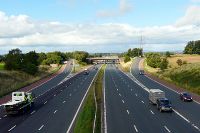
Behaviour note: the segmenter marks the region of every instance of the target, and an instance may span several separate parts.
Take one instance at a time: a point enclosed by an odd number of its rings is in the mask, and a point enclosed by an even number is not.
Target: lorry
[[[150,89],[149,92],[149,99],[150,103],[155,104],[156,104],[157,99],[160,98],[165,98],[165,92],[164,92],[159,89]]]
[[[6,114],[11,115],[22,113],[24,113],[32,108],[34,104],[33,97],[34,97],[32,93],[28,92],[12,92],[12,97],[11,101],[7,102],[8,103],[3,104],[4,109]]]

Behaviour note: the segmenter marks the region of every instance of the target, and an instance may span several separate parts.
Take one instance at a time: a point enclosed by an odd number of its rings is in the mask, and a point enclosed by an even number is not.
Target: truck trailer
[[[150,103],[155,104],[156,104],[157,99],[161,98],[165,98],[165,92],[164,92],[159,89],[150,89],[149,92],[149,99]]]
[[[24,92],[14,92],[12,93],[12,97],[11,101],[7,102],[8,103],[3,104],[4,109],[6,114],[11,115],[22,113],[24,113],[32,108],[34,104],[33,98],[33,94],[32,93]]]

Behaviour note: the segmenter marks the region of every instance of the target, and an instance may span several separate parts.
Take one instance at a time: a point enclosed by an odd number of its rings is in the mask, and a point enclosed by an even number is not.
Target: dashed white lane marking
[[[66,101],[63,101],[64,104]]]
[[[190,121],[178,112],[177,111],[173,109],[174,112],[182,118],[189,123],[190,123]]]
[[[198,130],[199,132],[200,130],[196,125],[192,124],[192,126]]]
[[[55,110],[54,113],[55,114],[58,110]]]
[[[138,131],[138,130],[135,124],[134,127],[134,128],[137,133]]]
[[[15,128],[17,126],[15,125],[9,129],[8,132],[9,132]]]
[[[121,96],[120,92],[119,95],[120,96]]]
[[[140,101],[143,103],[144,103],[144,101]]]
[[[118,92],[118,87],[117,90]]]
[[[1,117],[0,119],[2,119]]]
[[[151,109],[150,112],[154,115],[155,114]]]
[[[38,130],[40,131],[44,126],[43,124]]]
[[[71,92],[69,96],[71,97],[72,93],[71,95]]]
[[[30,113],[31,115],[35,113],[36,111],[35,110]]]
[[[133,91],[133,89],[130,90]]]
[[[46,101],[43,103],[46,104],[48,102]]]
[[[139,95],[135,94],[136,97]]]
[[[124,103],[124,100],[121,101]]]
[[[128,115],[129,114],[129,110],[127,110]]]
[[[167,132],[171,133],[171,131],[166,127],[168,126],[164,126],[164,127],[167,131]]]
[[[3,116],[4,118],[8,116],[6,115]]]
[[[54,94],[54,98],[56,95],[57,94]]]

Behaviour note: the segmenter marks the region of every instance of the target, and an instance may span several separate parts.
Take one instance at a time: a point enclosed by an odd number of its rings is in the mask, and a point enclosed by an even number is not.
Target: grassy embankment
[[[89,67],[91,65],[89,65],[85,63],[79,63],[76,59],[75,61],[75,65],[74,65],[72,73],[77,73],[84,69]]]
[[[129,72],[130,70],[131,65],[134,61],[134,58],[131,58],[131,61],[125,63],[123,58],[120,58],[120,64],[118,65],[121,70],[125,72]]]
[[[105,65],[104,65],[99,72],[96,78],[92,84],[87,96],[87,97],[84,103],[81,111],[78,116],[77,120],[75,124],[74,131],[74,133],[92,133],[93,129],[93,125],[95,116],[95,112],[96,108],[95,104],[94,91],[95,93],[97,104],[97,109],[95,129],[95,133],[101,133],[101,110],[102,110],[101,106],[103,99],[102,89],[103,81],[104,71],[106,67]]]
[[[56,72],[60,69],[61,66],[54,68],[47,66],[40,66],[39,69],[39,71],[33,76],[21,71],[14,71],[0,70],[0,97],[1,97],[11,92],[19,89],[27,85],[37,81],[47,76]]]
[[[0,62],[0,70],[4,70],[4,68],[5,64]]]
[[[169,58],[168,59],[169,63],[169,67],[165,71],[161,71],[158,69],[153,68],[149,66],[147,66],[146,62],[144,62],[145,70],[154,75],[169,82],[176,84],[176,85],[186,89],[187,90],[191,92],[193,92],[200,95],[200,55],[175,55]],[[178,60],[176,59],[180,59],[183,61],[187,61],[187,64],[181,65],[183,66],[178,66],[176,62]]]

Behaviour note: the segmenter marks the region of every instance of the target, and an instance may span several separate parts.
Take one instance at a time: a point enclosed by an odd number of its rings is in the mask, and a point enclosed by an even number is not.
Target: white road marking
[[[151,109],[150,112],[154,115],[155,114]]]
[[[118,87],[117,90],[118,92]]]
[[[54,113],[55,114],[58,110],[55,110]]]
[[[96,73],[89,86],[81,101],[81,102],[78,107],[78,108],[70,124],[66,133],[69,133],[71,130],[73,124],[75,120],[82,105],[86,97],[91,86],[94,81],[94,80],[96,77],[98,73],[101,68],[99,68],[97,73]]]
[[[174,112],[182,118],[189,123],[190,123],[190,121],[178,112],[177,111],[173,109]]]
[[[43,124],[38,130],[40,131],[44,126]]]
[[[2,119],[1,117],[0,119]]]
[[[56,95],[57,94],[54,94],[54,98]]]
[[[137,133],[138,131],[138,130],[135,124],[134,127],[134,128]]]
[[[30,113],[31,115],[35,113],[36,111],[35,110]]]
[[[48,102],[46,101],[43,103],[46,104]]]
[[[127,110],[128,115],[129,114],[129,110]]]
[[[9,132],[15,128],[16,126],[15,124],[13,127],[8,130],[8,132]]]
[[[130,90],[133,91],[133,89]]]
[[[124,100],[121,101],[124,103]]]
[[[64,104],[66,101],[63,101]]]
[[[71,97],[72,93],[71,95],[71,92],[69,96]]]
[[[120,92],[119,95],[120,96],[121,96]]]
[[[8,116],[6,115],[3,116],[4,118]]]
[[[171,131],[166,127],[168,126],[164,126],[164,127],[167,131],[167,132],[171,133]]]
[[[144,103],[144,101],[140,101],[143,103]]]
[[[107,116],[106,111],[107,113],[106,104],[106,98],[105,94],[106,96],[105,91],[105,70],[107,69],[104,69],[104,80],[103,84],[104,90],[103,89],[104,93],[104,133],[107,133],[107,117],[106,114]]]
[[[139,95],[135,94],[136,97]]]
[[[192,126],[198,130],[199,132],[200,130],[196,125],[192,124]]]

